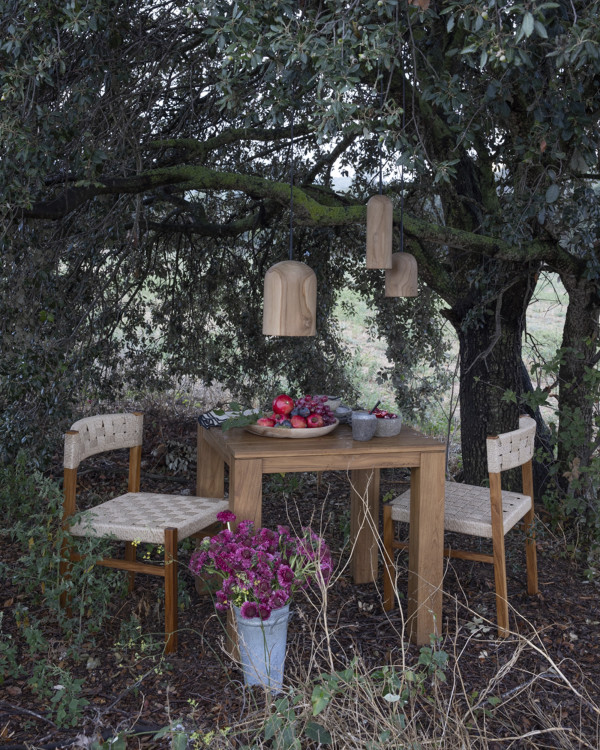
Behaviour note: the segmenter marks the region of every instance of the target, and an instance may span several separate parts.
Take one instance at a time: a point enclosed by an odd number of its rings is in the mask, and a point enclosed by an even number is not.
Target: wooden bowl
[[[333,431],[338,426],[339,422],[337,419],[333,424],[317,428],[291,428],[271,427],[254,424],[248,425],[244,428],[250,432],[264,437],[279,438],[285,438],[300,439],[313,438],[325,435]]]

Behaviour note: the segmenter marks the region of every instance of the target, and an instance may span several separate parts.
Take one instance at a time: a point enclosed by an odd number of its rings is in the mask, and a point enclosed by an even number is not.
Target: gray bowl
[[[352,408],[342,405],[341,405],[336,409],[334,411],[334,415],[339,422],[349,424],[351,423],[352,415]]]
[[[374,436],[378,420],[373,413],[371,414],[366,411],[353,411],[351,424],[353,440],[364,441],[370,440]]]
[[[401,431],[402,425],[402,420],[400,416],[395,417],[397,418],[391,419],[377,418],[377,423],[375,433],[375,437],[389,437],[397,435]]]

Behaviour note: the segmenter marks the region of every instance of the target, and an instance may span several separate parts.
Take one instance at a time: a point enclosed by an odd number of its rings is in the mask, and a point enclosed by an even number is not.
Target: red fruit
[[[285,394],[281,394],[276,397],[273,401],[272,406],[274,412],[281,415],[287,416],[291,412],[294,407],[294,400],[289,396]]]
[[[303,417],[299,415],[294,415],[291,419],[292,428],[307,428],[307,420]]]
[[[261,426],[272,427],[275,425],[275,420],[267,417],[262,417],[257,420],[256,424]]]
[[[313,413],[308,416],[307,421],[308,428],[312,428],[323,427],[324,423],[323,417],[319,414]]]

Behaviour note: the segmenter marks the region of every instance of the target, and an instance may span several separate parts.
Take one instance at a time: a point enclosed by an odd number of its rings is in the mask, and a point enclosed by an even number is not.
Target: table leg
[[[408,619],[409,635],[412,641],[418,645],[429,645],[431,634],[439,634],[441,629],[443,561],[444,509],[445,454],[441,452],[421,454],[421,466],[411,470],[411,484],[408,595]]]
[[[234,460],[230,463],[229,484],[229,508],[236,516],[238,522],[242,520],[250,520],[254,522],[256,528],[260,528],[262,521],[262,463],[261,459],[245,460]]]
[[[205,429],[198,424],[197,443],[197,471],[196,492],[197,496],[223,498],[224,496],[224,460],[220,455],[205,438]]]
[[[238,522],[242,520],[250,520],[254,522],[256,528],[260,528],[262,521],[262,460],[238,460],[234,459],[229,468],[229,508],[236,516]],[[228,611],[227,620],[228,651],[234,660],[239,660],[239,652],[235,619],[232,611]]]
[[[380,469],[361,469],[351,471],[351,507],[350,530],[352,548],[352,572],[354,583],[359,584],[373,582],[378,579],[378,523],[379,503]]]

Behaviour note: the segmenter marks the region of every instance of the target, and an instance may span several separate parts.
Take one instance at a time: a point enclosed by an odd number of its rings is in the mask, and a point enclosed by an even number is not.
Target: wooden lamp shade
[[[382,195],[375,195],[370,198],[367,204],[367,221],[366,230],[367,240],[366,263],[367,268],[392,269],[393,206],[390,199]]]
[[[385,297],[412,297],[417,296],[418,290],[417,284],[418,272],[417,262],[413,255],[405,252],[392,253],[392,269],[386,270],[385,287]]]
[[[264,289],[263,334],[277,336],[316,336],[316,306],[317,292],[316,273],[305,264],[297,261],[289,260],[280,262],[269,268],[265,276]]]

